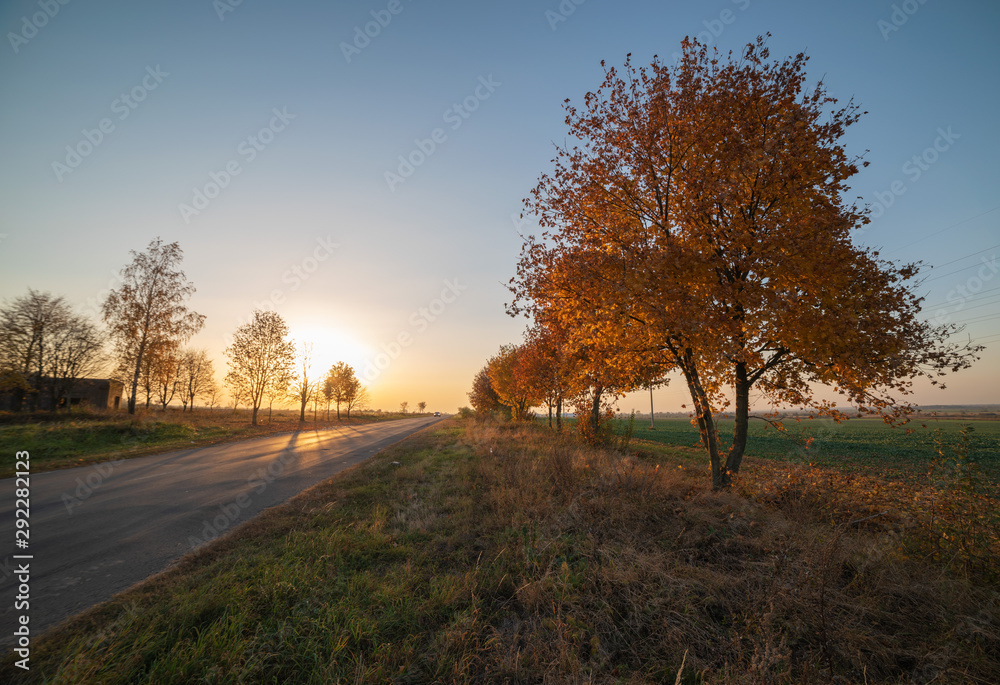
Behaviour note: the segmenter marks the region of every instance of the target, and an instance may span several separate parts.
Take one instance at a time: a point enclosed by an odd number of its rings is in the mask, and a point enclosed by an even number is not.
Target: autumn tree
[[[526,332],[522,363],[524,367],[523,371],[535,394],[547,408],[549,427],[562,431],[562,415],[564,402],[580,393],[577,384],[579,380],[578,355],[573,352],[565,329],[552,319],[540,319]],[[555,424],[553,427],[553,413],[555,417]]]
[[[426,402],[422,401],[420,402],[419,402],[417,406],[418,410],[419,413],[423,413],[425,410],[427,405]]]
[[[491,385],[501,403],[510,408],[514,421],[522,421],[530,418],[529,410],[541,402],[537,387],[527,373],[525,347],[513,345],[505,345],[488,361],[488,373]]]
[[[232,343],[225,350],[229,368],[226,378],[226,383],[233,398],[237,400],[241,398],[252,406],[252,425],[257,425],[258,411],[266,394],[278,386],[290,376],[296,357],[294,343],[287,339],[289,331],[287,325],[280,315],[272,311],[254,310],[249,322],[240,326],[234,334]]]
[[[14,394],[16,407],[22,406],[26,393],[30,410],[37,408],[43,395],[47,396],[51,407],[56,408],[72,389],[78,379],[98,372],[104,363],[103,338],[94,324],[86,318],[75,313],[63,298],[29,289],[27,294],[4,304],[0,311],[0,388]]]
[[[164,411],[176,394],[181,385],[181,368],[182,362],[179,349],[172,345],[165,346],[153,370],[153,377],[156,396]]]
[[[400,404],[400,411],[402,414],[406,414],[407,412],[408,405],[408,401],[402,401]]]
[[[180,359],[180,387],[183,410],[189,406],[193,412],[195,399],[202,397],[208,398],[215,388],[215,375],[213,363],[205,349],[193,349],[189,348],[182,351]]]
[[[918,376],[932,379],[970,365],[978,348],[947,343],[956,328],[923,322],[914,288],[919,265],[891,263],[852,242],[852,232],[868,221],[866,210],[844,200],[860,161],[847,155],[840,139],[861,114],[852,102],[840,108],[822,84],[805,88],[805,55],[772,62],[762,37],[736,57],[710,56],[704,45],[685,40],[682,59],[670,67],[655,59],[648,69],[606,69],[603,86],[585,97],[582,109],[566,103],[566,123],[574,143],[558,149],[553,173],[542,175],[526,205],[546,232],[526,242],[513,288],[514,307],[546,312],[574,329],[578,342],[617,350],[612,363],[647,354],[658,368],[678,370],[687,383],[703,445],[709,454],[714,488],[727,487],[739,470],[746,445],[751,388],[774,404],[805,406],[840,419],[845,416],[815,394],[816,385],[830,385],[861,411],[904,422],[912,407],[902,400]],[[722,455],[715,416],[730,403],[735,400],[735,425],[731,450]],[[561,288],[546,290],[555,279]]]
[[[299,403],[300,413],[299,421],[304,422],[306,406],[316,393],[318,389],[318,383],[312,373],[312,363],[313,343],[301,343],[298,355],[298,369],[296,374],[292,379],[289,389],[290,396]]]
[[[268,423],[270,424],[272,420],[273,410],[273,405],[275,401],[283,401],[289,396],[293,378],[291,367],[277,372],[267,385],[264,392],[264,397],[268,402]]]
[[[336,404],[337,420],[341,419],[340,411],[342,404],[346,403],[348,399],[348,395],[353,386],[352,379],[356,381],[355,372],[351,366],[344,362],[336,362],[328,372],[324,384],[324,393]]]
[[[347,413],[347,418],[350,419],[351,411],[361,409],[367,406],[369,400],[369,396],[366,388],[361,384],[360,380],[353,375],[353,369],[351,369],[351,374],[345,384],[344,397]]]
[[[498,413],[510,417],[510,410],[501,402],[499,397],[492,385],[489,374],[489,368],[488,364],[477,372],[473,379],[473,386],[468,395],[472,407],[478,414],[483,415]]]
[[[129,414],[135,414],[135,398],[144,359],[147,354],[180,345],[202,328],[205,317],[188,309],[185,303],[196,290],[179,268],[183,253],[177,242],[165,244],[158,238],[150,243],[143,253],[131,252],[132,262],[121,271],[121,286],[109,293],[102,306],[102,313],[119,359],[131,369],[131,391],[129,395]]]

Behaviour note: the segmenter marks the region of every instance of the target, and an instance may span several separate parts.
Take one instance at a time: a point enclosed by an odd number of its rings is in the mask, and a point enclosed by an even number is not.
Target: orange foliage
[[[511,289],[516,298],[509,309],[549,319],[566,331],[570,349],[587,351],[591,371],[615,380],[607,384],[628,390],[653,367],[680,371],[688,385],[701,435],[710,458],[714,487],[727,487],[739,469],[745,449],[751,387],[772,402],[807,406],[841,418],[832,405],[814,398],[813,383],[834,386],[850,402],[889,421],[905,420],[911,406],[901,401],[918,375],[932,378],[970,365],[978,348],[946,344],[955,327],[935,327],[920,319],[920,299],[912,291],[918,265],[896,265],[851,242],[851,231],[867,222],[866,210],[845,202],[846,181],[858,171],[859,160],[848,157],[839,140],[861,115],[854,103],[838,108],[821,83],[811,90],[804,88],[805,55],[771,63],[763,37],[738,56],[722,60],[695,41],[685,41],[683,58],[673,67],[654,60],[649,69],[608,68],[601,89],[587,95],[582,109],[566,103],[566,124],[577,145],[559,149],[552,174],[544,174],[525,205],[547,232],[527,240]],[[736,400],[734,446],[724,460],[720,452],[714,416],[727,405],[730,389]]]

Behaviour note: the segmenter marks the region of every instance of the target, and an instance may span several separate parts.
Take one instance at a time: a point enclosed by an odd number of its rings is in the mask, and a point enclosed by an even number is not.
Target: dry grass
[[[992,500],[988,494],[968,492],[960,472],[925,483],[918,494],[912,484],[871,482],[874,476],[828,472],[811,467],[749,461],[736,490],[712,492],[706,467],[687,450],[638,456],[590,448],[540,427],[452,420],[438,424],[253,520],[164,573],[61,626],[36,642],[30,674],[0,662],[0,679],[12,682],[163,683],[351,682],[624,683],[1000,683],[1000,589],[986,557],[995,552],[996,531],[986,514],[976,529],[965,528],[961,514]]]
[[[791,683],[860,682],[1000,682],[1000,596],[984,557],[996,552],[996,527],[976,564],[965,566],[935,550],[933,520],[949,507],[942,501],[952,490],[876,483],[845,474],[767,462],[750,463],[737,492],[711,492],[706,472],[685,460],[672,464],[585,448],[535,428],[482,424],[468,430],[467,438],[481,457],[480,476],[499,536],[507,540],[500,552],[518,572],[508,580],[507,618],[496,621],[489,671],[517,674],[516,665],[530,673],[603,681],[658,682],[671,679],[686,651],[685,682]]]

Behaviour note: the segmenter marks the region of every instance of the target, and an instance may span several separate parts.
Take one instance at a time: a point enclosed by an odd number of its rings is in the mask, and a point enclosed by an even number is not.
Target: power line
[[[931,268],[939,268],[968,258],[1000,247],[1000,244],[998,244],[970,254],[938,265],[935,265]]]
[[[1000,299],[994,299],[993,301],[976,304],[972,306],[964,306],[964,305],[960,308],[956,309],[952,312],[945,312],[948,313],[953,313],[955,314],[984,306],[1000,304]],[[921,306],[922,311],[927,312],[934,307],[930,308]]]
[[[977,301],[988,294],[996,291],[1000,291],[1000,286],[997,287],[981,291],[965,298],[965,301]],[[954,303],[950,302],[940,302],[933,304],[929,304],[921,303],[921,308],[926,309],[950,306]]]
[[[915,241],[894,249],[886,254],[892,254],[923,241],[929,238],[949,230],[953,228],[991,213],[1000,209],[1000,205],[980,214],[970,218],[960,221],[949,226],[929,234]]]
[[[962,324],[981,323],[985,321],[997,320],[1000,319],[1000,314],[988,314],[981,317],[977,317],[970,319],[957,321],[954,323]]]
[[[981,267],[983,264],[972,264],[972,265],[944,274],[942,274],[933,278],[926,279],[921,283],[925,283],[929,282],[965,271],[974,268]]]

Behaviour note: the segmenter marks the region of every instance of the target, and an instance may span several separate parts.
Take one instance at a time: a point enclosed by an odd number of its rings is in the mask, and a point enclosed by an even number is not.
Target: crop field
[[[781,431],[761,420],[751,420],[746,456],[829,467],[925,469],[937,454],[937,441],[949,456],[963,441],[962,429],[967,426],[967,453],[971,461],[976,463],[995,480],[1000,480],[1000,421],[952,419],[913,421],[905,427],[891,427],[876,419],[863,418],[837,423],[828,419],[785,420]],[[697,429],[685,418],[656,419],[655,429],[651,429],[648,421],[636,418],[632,432],[633,440],[648,441],[671,446],[700,447]],[[728,450],[732,437],[733,423],[732,419],[720,421],[719,431],[723,449]],[[615,433],[622,434],[627,430],[627,421],[619,418]]]

